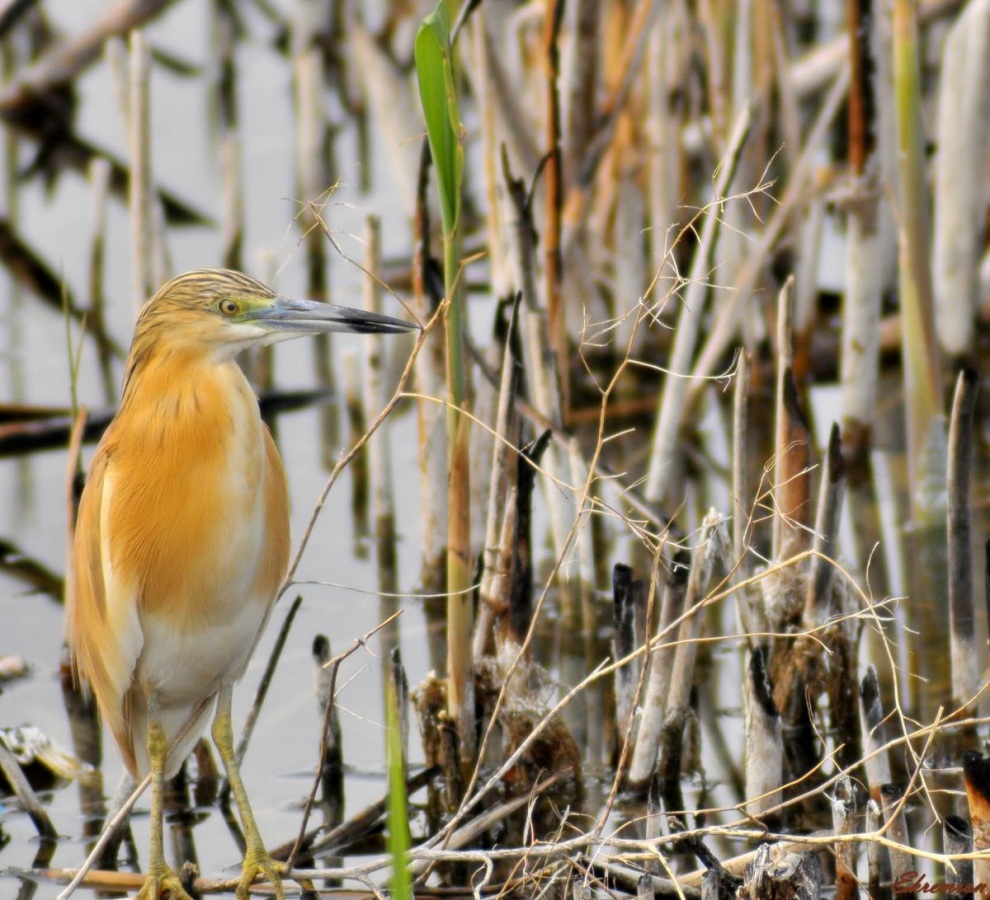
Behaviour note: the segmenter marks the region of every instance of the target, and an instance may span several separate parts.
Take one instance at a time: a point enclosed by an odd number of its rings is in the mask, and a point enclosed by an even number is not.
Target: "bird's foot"
[[[246,900],[250,886],[254,883],[256,878],[260,875],[272,885],[276,897],[280,900],[285,900],[281,880],[288,870],[284,863],[275,861],[263,846],[248,847],[243,864],[242,875],[235,893],[236,900]]]
[[[143,885],[135,900],[158,900],[167,895],[170,900],[192,900],[176,873],[165,863],[150,865]]]

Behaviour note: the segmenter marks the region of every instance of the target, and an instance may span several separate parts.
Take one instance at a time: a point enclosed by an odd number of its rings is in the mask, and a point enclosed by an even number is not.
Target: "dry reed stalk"
[[[742,351],[737,357],[733,393],[732,450],[732,555],[731,578],[736,581],[745,575],[753,524],[751,517],[752,499],[748,478],[750,470],[749,447],[750,433],[748,411],[749,384],[751,377],[750,356]],[[768,630],[764,608],[757,592],[745,591],[737,598],[736,607],[743,634],[751,646],[755,643],[765,644]]]
[[[474,636],[474,654],[477,659],[485,655],[494,638],[495,652],[499,653],[502,629],[495,629],[499,617],[505,615],[508,609],[512,579],[514,543],[516,530],[516,514],[518,506],[516,499],[516,489],[514,485],[507,488],[504,511],[498,540],[493,544],[491,560],[485,565],[485,574],[481,587],[481,603]],[[511,665],[511,659],[507,659],[505,665]]]
[[[867,891],[869,897],[878,900],[891,900],[891,891],[883,886],[890,884],[889,859],[885,847],[874,841],[867,841],[866,847],[868,874]],[[880,826],[881,818],[881,811],[877,801],[870,797],[866,805],[866,831],[875,833]]]
[[[800,156],[792,171],[778,203],[769,217],[764,228],[755,237],[755,241],[731,287],[731,291],[721,306],[719,315],[709,330],[691,373],[699,382],[688,389],[691,400],[707,384],[705,380],[718,370],[721,360],[736,338],[744,310],[754,301],[753,294],[760,283],[770,254],[801,203],[805,203],[815,170],[817,155],[846,96],[849,74],[848,67],[843,67],[834,80],[803,143]],[[769,185],[762,182],[752,190],[759,192],[765,191]]]
[[[332,148],[324,98],[324,51],[321,47],[319,30],[328,18],[317,13],[328,8],[322,0],[317,4],[301,4],[296,7],[296,16],[292,26],[291,45],[296,124],[296,182],[302,206],[297,218],[305,248],[307,297],[329,303],[331,298],[325,235],[320,225],[321,206],[333,180],[330,175]],[[318,388],[333,393],[335,384],[330,335],[317,335],[312,343],[315,380]],[[337,428],[336,411],[333,405],[325,404],[320,407],[322,463],[330,470],[336,461]]]
[[[745,807],[747,815],[760,819],[771,829],[777,817],[770,812],[782,800],[783,746],[781,715],[773,699],[763,648],[757,645],[751,652],[744,683],[745,729],[745,796],[747,800]]]
[[[515,361],[512,349],[514,328],[518,308],[516,304],[510,319],[503,350],[495,427],[496,438],[491,445],[491,470],[488,491],[487,513],[482,551],[482,574],[480,586],[481,603],[475,633],[475,657],[482,656],[491,638],[491,629],[495,613],[504,603],[500,585],[502,559],[508,548],[503,522],[515,507],[506,505],[510,479],[510,455],[514,431],[513,401],[515,390]]]
[[[552,357],[546,354],[545,316],[540,312],[520,309],[520,320],[524,369],[528,395],[536,410],[556,429],[562,426],[562,398],[557,371]],[[543,466],[547,477],[541,479],[544,498],[548,508],[554,548],[558,557],[562,557],[570,543],[569,536],[576,517],[576,503],[571,493],[562,491],[557,485],[566,483],[565,476],[569,467],[565,448],[554,441],[549,447]],[[578,597],[568,572],[561,566],[557,576],[562,614],[567,621],[576,622],[580,620],[580,610],[577,605]]]
[[[89,309],[88,328],[96,339],[99,364],[106,402],[110,405],[116,404],[117,390],[117,377],[113,367],[113,351],[107,340],[106,318],[105,313],[104,273],[106,240],[106,214],[109,191],[110,167],[105,160],[95,159],[91,164],[89,172],[93,201],[92,223],[91,228],[88,277]]]
[[[902,802],[904,790],[896,785],[887,783],[881,786],[881,807],[887,836],[893,841],[904,846],[912,846]],[[912,856],[899,849],[889,848],[891,878],[895,882],[908,872],[917,870]]]
[[[685,115],[685,102],[681,89],[686,76],[689,41],[682,39],[689,26],[683,4],[666,4],[650,33],[645,75],[648,95],[645,130],[648,151],[647,162],[647,176],[649,188],[649,211],[652,263],[659,284],[665,284],[677,278],[676,264],[671,257],[668,235],[680,233],[685,213],[681,206],[683,192],[682,177],[685,161],[680,137]]]
[[[816,515],[812,548],[814,552],[810,564],[804,614],[805,623],[810,627],[821,625],[838,612],[832,593],[832,587],[835,568],[832,560],[837,558],[840,517],[845,494],[846,482],[844,461],[841,452],[839,427],[833,423],[821,470],[821,480]]]
[[[568,191],[563,201],[563,252],[565,260],[571,260],[573,246],[590,218],[589,205],[592,201],[597,208],[611,207],[615,185],[607,173],[601,178],[602,164],[620,145],[628,142],[628,134],[616,134],[629,128],[628,103],[645,55],[648,36],[659,13],[660,6],[647,0],[639,0],[631,11],[617,4],[605,19],[603,47],[603,76],[608,97],[600,110],[599,125],[591,143],[585,148],[581,167],[574,180],[567,185]]]
[[[367,421],[365,414],[365,381],[362,361],[364,355],[352,346],[343,350],[342,368],[344,381],[344,403],[348,425],[347,444],[354,446],[366,431]],[[355,456],[350,469],[352,492],[352,502],[351,506],[354,523],[355,541],[359,542],[370,534],[369,517],[369,480],[367,447]]]
[[[882,122],[877,113],[877,30],[873,0],[848,0],[847,6],[850,18],[849,49],[851,64],[848,127],[851,180],[846,207],[846,286],[843,298],[840,361],[843,449],[856,483],[865,480],[877,395],[879,326],[883,277],[883,246],[891,241],[890,230],[883,227],[885,217],[881,211],[880,174],[881,159],[876,152],[877,130]]]
[[[581,607],[580,632],[585,640],[584,655],[589,669],[592,664],[594,640],[598,630],[598,617],[596,605],[596,558],[594,534],[594,501],[586,495],[579,498],[579,507],[575,524],[575,534],[574,543],[577,560],[578,579],[576,588],[579,594]],[[572,436],[567,442],[571,482],[575,485],[587,485],[591,476],[587,462],[583,455],[578,438]]]
[[[648,841],[656,841],[658,845],[664,834],[664,820],[662,799],[660,789],[659,778],[655,770],[649,782],[646,805],[646,818],[644,830],[644,838]],[[654,875],[660,874],[661,861],[658,857],[646,861],[645,866],[647,873]]]
[[[600,48],[601,5],[599,0],[578,0],[564,5],[565,24],[568,40],[562,51],[559,91],[563,102],[562,174],[565,185],[572,183],[580,166],[584,151],[592,139],[594,134]]]
[[[935,160],[933,199],[934,218],[933,255],[934,322],[942,349],[952,357],[969,357],[975,349],[977,308],[979,303],[979,264],[984,245],[985,192],[974,187],[986,184],[986,149],[990,133],[990,67],[990,0],[974,0],[966,5],[952,26],[944,43],[938,86],[937,154]]]
[[[559,38],[565,6],[564,0],[547,0],[544,18],[543,50],[545,78],[545,142],[546,164],[543,172],[546,195],[543,235],[544,289],[543,293],[546,305],[549,344],[557,370],[557,381],[561,394],[562,415],[565,419],[570,405],[569,352],[561,286],[562,279],[561,220],[564,191],[561,137],[561,107],[558,81],[560,69]]]
[[[926,171],[925,136],[921,116],[922,94],[916,13],[911,0],[894,0],[893,13],[894,78],[897,116],[898,160],[899,287],[902,337],[903,371],[906,397],[907,449],[912,517],[917,528],[923,528],[942,512],[934,507],[933,485],[927,485],[936,467],[944,472],[944,460],[935,458],[941,454],[945,442],[942,431],[938,352],[934,322],[933,297],[929,245],[930,238]]]
[[[515,684],[515,696],[524,697],[528,676],[528,665],[519,666],[513,681],[510,677],[512,669],[516,667],[516,659],[522,652],[524,661],[528,662],[531,650],[527,640],[533,621],[534,556],[532,542],[532,521],[533,495],[538,470],[543,456],[550,444],[550,432],[546,431],[522,448],[516,459],[513,521],[514,527],[511,537],[512,552],[507,607],[499,630],[501,638],[496,640],[499,658],[507,685]]]
[[[642,702],[642,711],[627,780],[630,791],[642,791],[655,771],[660,736],[667,706],[667,696],[673,672],[678,632],[676,624],[684,612],[690,571],[687,551],[679,550],[672,555],[667,571],[655,634],[651,640],[648,677]],[[659,578],[660,553],[655,556],[651,578],[654,585]],[[624,720],[619,716],[620,728]]]
[[[230,8],[223,2],[213,2],[213,46],[215,54],[215,81],[213,88],[219,138],[219,153],[221,172],[220,224],[221,232],[221,258],[225,267],[238,270],[243,268],[244,217],[242,155],[242,141],[239,131],[235,53],[237,24]]]
[[[644,491],[647,500],[653,502],[680,501],[668,496],[673,483],[677,483],[676,451],[688,393],[687,374],[690,370],[703,318],[712,256],[721,221],[723,199],[731,181],[749,130],[750,117],[748,106],[735,121],[726,156],[723,160],[714,187],[714,197],[703,213],[698,246],[695,251],[678,319],[673,348],[666,366],[667,374],[658,404],[658,416],[652,439],[649,470]]]
[[[408,680],[402,660],[400,648],[395,646],[389,654],[389,682],[395,699],[397,712],[397,723],[399,730],[399,741],[402,757],[403,784],[408,783],[409,779],[408,767],[409,753],[409,730],[410,723],[409,716],[410,700]]]
[[[725,192],[726,196],[743,197],[757,181],[776,149],[769,146],[771,121],[766,109],[765,97],[772,91],[773,57],[769,47],[767,5],[746,0],[732,12],[725,6],[714,29],[721,33],[708,38],[714,52],[720,52],[725,58],[715,65],[718,70],[725,73],[720,93],[722,112],[730,122],[749,109],[750,125],[745,147],[741,151],[731,180]],[[715,250],[714,282],[731,285],[749,251],[749,234],[757,208],[749,203],[730,202],[722,212],[724,218]],[[745,317],[741,326],[743,347],[758,347],[766,337],[764,323],[757,317]],[[791,120],[784,90],[776,90],[779,107],[775,110],[774,125],[780,127]],[[712,135],[715,152],[721,155],[730,137],[726,132],[729,122],[722,122]],[[785,137],[785,145],[792,143]],[[759,205],[759,197],[752,200]]]
[[[344,763],[342,735],[339,713],[333,696],[335,672],[331,665],[332,653],[330,641],[325,635],[316,634],[312,647],[314,688],[317,707],[322,722],[329,713],[329,720],[325,727],[320,780],[322,801],[328,805],[330,812],[328,826],[332,828],[340,824],[343,818],[345,805],[344,778]]]
[[[390,421],[386,417],[377,433],[367,444],[368,471],[371,490],[372,526],[376,550],[380,620],[390,622],[381,632],[382,651],[380,659],[388,677],[391,654],[399,647],[399,597],[398,557]],[[387,377],[387,350],[381,334],[370,334],[365,336],[366,420],[373,421],[388,404],[392,392]],[[368,216],[365,221],[364,239],[365,251],[363,267],[367,275],[364,280],[364,309],[380,315],[384,312],[379,274],[381,263],[381,227],[378,217]]]
[[[507,259],[509,227],[506,220],[509,207],[500,176],[500,155],[494,96],[495,88],[489,79],[483,77],[469,78],[475,93],[480,129],[479,138],[484,195],[485,244],[487,248],[491,294],[498,299],[512,296],[511,273]],[[468,72],[484,73],[488,68],[487,54],[489,46],[484,29],[484,10],[480,9],[467,25],[466,41],[461,42],[462,53],[469,61]]]
[[[860,693],[861,729],[863,737],[866,780],[871,800],[881,802],[881,786],[891,782],[891,770],[884,732],[884,714],[880,694],[880,688],[876,668],[871,664],[867,668],[862,680]]]
[[[485,542],[488,532],[489,492],[492,487],[495,473],[493,469],[495,447],[502,442],[497,420],[501,399],[495,385],[486,377],[475,379],[472,401],[472,415],[476,421],[470,435],[470,463],[469,496],[471,548],[471,559],[483,561]],[[504,347],[498,338],[498,332],[505,330],[499,325],[497,312],[492,338],[483,351],[482,367],[492,372],[500,372],[504,361]]]
[[[716,562],[724,563],[727,540],[724,517],[711,510],[705,517],[698,535],[698,542],[692,551],[692,559],[684,603],[684,611],[678,634],[672,674],[665,706],[668,713],[687,707],[695,674],[695,665],[702,618],[700,606],[713,576]]]
[[[448,524],[447,486],[448,458],[446,415],[443,405],[430,399],[417,400],[418,450],[417,456],[420,478],[421,533],[423,545],[421,580],[428,592],[441,593],[446,585],[446,555]],[[413,294],[416,313],[422,321],[431,317],[444,291],[430,275],[432,260],[430,251],[431,219],[428,190],[429,152],[427,142],[423,141],[421,147],[415,214],[413,222],[414,236]],[[442,398],[446,396],[444,342],[438,338],[427,342],[415,365],[414,373],[416,393],[428,398]],[[428,616],[439,605],[427,602]]]
[[[390,162],[389,171],[393,177],[397,199],[402,212],[410,219],[417,213],[417,181],[416,174],[419,170],[420,148],[415,138],[423,133],[423,125],[418,113],[418,105],[413,99],[408,73],[397,64],[384,47],[380,45],[361,22],[352,17],[349,22],[347,47],[354,55],[353,71],[360,84],[382,145]],[[439,214],[439,208],[432,194],[428,199],[434,222]]]
[[[636,602],[632,568],[618,562],[613,568],[613,605],[614,659],[619,660],[633,656],[636,646]],[[639,658],[633,658],[629,663],[616,669],[614,674],[617,730],[620,741],[624,743],[627,735],[634,735],[637,687],[641,665]]]
[[[152,172],[150,122],[150,51],[141,33],[136,31],[130,35],[130,57],[127,130],[131,161],[129,194],[130,202],[132,246],[132,302],[136,314],[158,286],[154,281],[154,248],[152,206],[153,179]]]
[[[23,341],[22,330],[23,290],[17,279],[11,278],[8,285],[7,300],[4,311],[6,319],[7,348],[15,351],[5,353],[10,383],[10,394],[13,400],[22,400],[25,395],[24,362],[22,355],[16,351]],[[3,152],[4,160],[3,183],[6,217],[14,229],[19,229],[21,217],[20,180],[21,156],[20,141],[13,129],[5,128],[3,138]],[[0,62],[4,82],[9,83],[12,79],[19,62],[17,51],[11,42],[6,42],[2,48]],[[23,509],[30,478],[23,464],[20,471],[18,507]]]
[[[974,715],[977,695],[982,687],[983,654],[980,649],[986,641],[978,639],[976,628],[974,585],[972,482],[974,431],[974,418],[980,377],[971,369],[958,374],[950,419],[948,455],[948,469],[946,474],[947,506],[948,600],[950,623],[950,651],[953,701],[965,708],[964,716]],[[975,740],[976,734],[971,732],[968,740]]]
[[[53,840],[58,834],[44,805],[39,799],[13,754],[4,742],[0,740],[0,773],[4,776],[20,806],[29,816],[40,838],[44,841]]]
[[[5,87],[0,99],[0,114],[7,113],[28,98],[40,96],[72,82],[79,73],[100,59],[108,42],[135,33],[140,26],[162,12],[174,0],[117,0],[83,33],[71,39],[57,44],[36,62],[20,71],[15,82]]]

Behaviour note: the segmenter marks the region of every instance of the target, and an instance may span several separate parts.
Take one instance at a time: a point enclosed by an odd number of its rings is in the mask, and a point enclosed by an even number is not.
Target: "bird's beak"
[[[361,333],[403,333],[417,330],[418,326],[394,317],[316,301],[288,299],[279,297],[271,304],[246,311],[238,318],[242,322],[260,325],[273,334],[284,337],[316,333],[338,332]]]

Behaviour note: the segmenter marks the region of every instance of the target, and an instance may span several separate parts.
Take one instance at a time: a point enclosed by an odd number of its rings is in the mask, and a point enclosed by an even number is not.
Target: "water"
[[[357,556],[350,509],[351,482],[346,472],[332,491],[298,572],[299,580],[332,582],[338,586],[301,585],[304,598],[245,761],[244,775],[264,837],[271,846],[292,839],[300,826],[299,800],[308,792],[319,754],[320,716],[313,693],[310,648],[315,633],[328,633],[337,653],[379,622],[373,552]],[[268,257],[278,270],[277,287],[288,295],[302,293],[304,262],[293,220],[300,206],[295,191],[291,69],[269,43],[271,29],[247,5],[242,11],[254,39],[240,44],[238,55],[244,147],[245,261],[259,275]],[[27,678],[4,685],[0,701],[0,727],[32,723],[65,749],[72,746],[58,675],[63,633],[63,609],[51,599],[26,593],[22,584],[0,574],[0,655],[23,654],[32,668]],[[205,78],[182,78],[156,68],[152,82],[153,162],[158,182],[209,214],[219,217],[219,171],[209,129],[209,102]],[[54,571],[65,571],[65,451],[0,462],[0,532]],[[374,641],[346,662],[339,677],[348,810],[358,809],[382,796],[384,755],[381,672]],[[72,174],[61,177],[50,199],[35,182],[21,191],[21,232],[84,298],[91,210],[89,187]],[[69,402],[69,372],[62,318],[25,295],[18,320],[22,341],[7,350],[24,370],[22,402],[65,407]],[[312,410],[281,416],[278,439],[290,481],[293,535],[298,541],[327,474],[321,467],[318,413]],[[382,213],[385,253],[402,246],[407,223],[390,209],[388,192],[370,199],[359,197],[353,135],[344,135],[337,147],[343,183],[327,216],[349,253],[360,257],[361,247],[342,233],[360,234],[365,211]],[[98,63],[80,81],[79,132],[126,159],[126,140],[107,63]],[[108,224],[107,312],[113,333],[126,345],[135,311],[130,297],[129,224],[124,204],[112,200]],[[151,44],[209,67],[209,32],[202,4],[178,4],[145,31]],[[85,857],[78,790],[71,785],[42,796],[61,836],[50,866],[73,868]],[[237,849],[216,809],[210,809],[194,835],[204,875],[217,875],[240,861]],[[168,243],[173,273],[219,262],[219,236],[213,229],[170,230]],[[30,868],[38,846],[30,819],[12,803],[0,809],[0,825],[11,841],[0,853],[0,868]],[[294,590],[279,605],[235,698],[235,728],[242,722]],[[398,498],[402,537],[399,549],[403,585],[412,587],[418,571],[417,498],[407,489]],[[412,685],[426,673],[425,625],[418,603],[409,601],[401,621],[404,656]],[[415,422],[408,410],[395,418],[392,440],[396,485],[415,484]],[[312,387],[311,350],[299,342],[277,348],[277,384],[284,389]],[[106,5],[96,0],[60,0],[45,5],[50,16],[71,34],[93,21]],[[335,259],[332,278],[334,300],[360,306],[360,273]],[[96,407],[103,406],[92,345],[86,341],[80,377],[79,400]],[[53,897],[60,888],[0,877],[0,897]],[[105,735],[104,783],[111,792],[121,767],[111,739]],[[136,842],[145,862],[148,841],[146,816],[135,817]],[[15,399],[10,366],[0,364],[0,397]],[[357,337],[336,342],[338,363],[344,345],[360,347]]]

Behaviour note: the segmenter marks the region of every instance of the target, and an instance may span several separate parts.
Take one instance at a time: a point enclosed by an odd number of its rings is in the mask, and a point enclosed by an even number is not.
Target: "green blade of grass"
[[[444,1],[440,0],[434,11],[425,17],[419,28],[415,42],[414,51],[420,96],[426,122],[428,139],[438,179],[443,229],[446,236],[450,236],[456,231],[460,209],[460,186],[462,178],[464,156],[451,56],[449,15]]]

